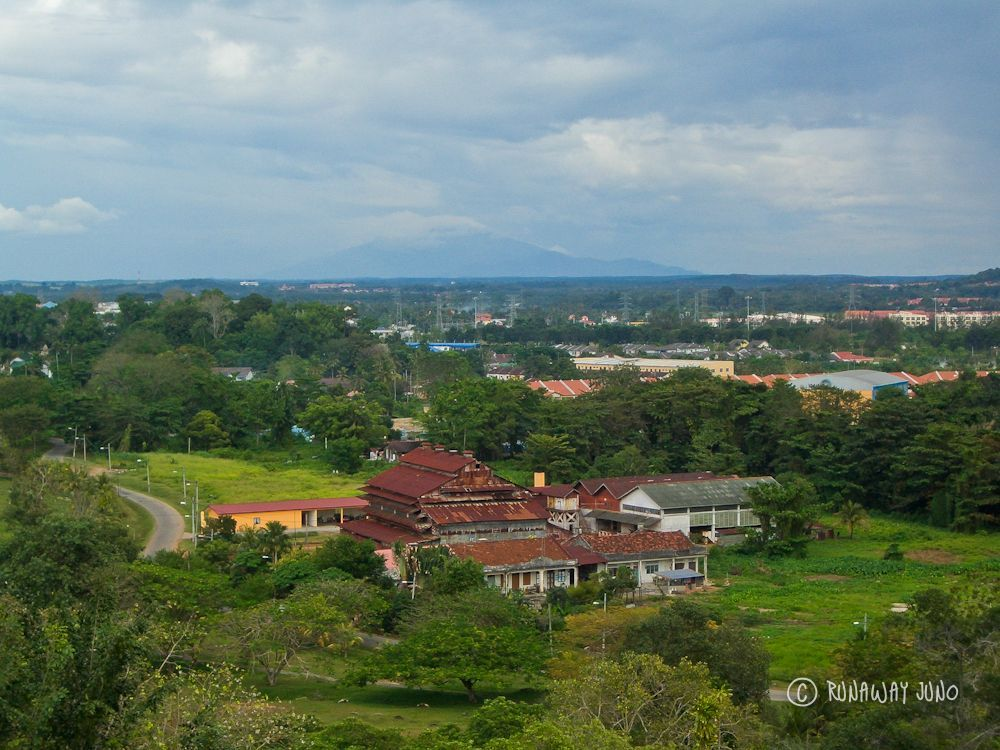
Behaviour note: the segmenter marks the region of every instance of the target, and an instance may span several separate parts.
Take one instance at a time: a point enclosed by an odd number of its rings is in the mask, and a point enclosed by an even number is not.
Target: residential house
[[[686,482],[715,479],[719,478],[711,472],[693,472],[669,474],[592,478],[579,480],[572,485],[578,495],[581,508],[617,511],[622,511],[620,503],[622,497],[640,485],[659,483]]]
[[[872,357],[861,355],[846,351],[841,351],[837,352],[831,352],[830,357],[831,361],[854,364],[863,363],[872,363],[877,361],[877,359]]]
[[[648,483],[639,485],[621,497],[620,506],[622,511],[648,516],[657,521],[655,531],[678,531],[686,535],[703,537],[713,542],[717,542],[723,529],[743,529],[760,525],[759,519],[754,513],[748,491],[751,487],[766,483],[776,483],[772,477],[731,477],[693,481]]]
[[[470,558],[483,565],[487,583],[498,588],[503,592],[518,590],[528,593],[543,593],[550,589],[575,585],[579,580],[579,563],[580,551],[570,548],[553,535],[547,535],[537,538],[503,540],[448,544],[450,551],[459,558]]]
[[[628,534],[582,534],[573,538],[566,548],[572,551],[572,547],[586,549],[604,558],[606,562],[598,565],[598,569],[612,572],[622,567],[629,568],[633,572],[640,587],[658,584],[656,577],[666,575],[668,571],[688,571],[697,575],[687,577],[690,582],[704,582],[707,578],[708,553],[706,547],[692,542],[688,536],[679,531],[655,531],[643,530]]]
[[[530,389],[539,391],[545,396],[553,398],[573,398],[593,392],[595,385],[592,381],[580,379],[571,379],[567,380],[530,380],[526,383]]]

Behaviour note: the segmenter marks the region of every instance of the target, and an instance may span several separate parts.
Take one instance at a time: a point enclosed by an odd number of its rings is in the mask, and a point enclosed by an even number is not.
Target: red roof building
[[[451,544],[447,545],[454,555],[461,558],[470,558],[483,565],[487,582],[503,591],[518,590],[542,593],[554,587],[574,586],[579,580],[580,553],[585,551],[562,542],[555,536],[543,536],[538,538],[518,539]]]
[[[860,355],[845,351],[831,352],[831,359],[835,361],[846,363],[868,363],[877,362],[876,358]]]
[[[543,395],[554,398],[574,398],[594,391],[595,387],[592,381],[580,379],[572,379],[568,380],[531,380],[527,382],[528,387],[541,392]]]
[[[417,540],[429,542],[472,542],[482,539],[517,539],[545,534],[548,512],[533,493],[498,476],[487,466],[476,460],[470,452],[449,451],[440,446],[426,444],[400,457],[400,464],[372,478],[363,488],[363,497],[368,503],[368,522],[385,528],[379,530],[366,526],[354,526],[351,531],[381,543],[393,533],[409,535]]]
[[[697,481],[720,478],[710,472],[690,472],[669,474],[595,478],[579,480],[572,486],[579,493],[579,504],[581,508],[620,511],[620,498],[642,484],[650,484]]]

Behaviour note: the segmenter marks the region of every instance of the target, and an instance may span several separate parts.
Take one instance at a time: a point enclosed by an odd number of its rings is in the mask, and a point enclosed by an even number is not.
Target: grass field
[[[393,729],[412,734],[450,723],[464,726],[476,705],[470,704],[464,691],[453,691],[430,689],[416,689],[376,685],[362,687],[346,686],[313,678],[283,675],[274,687],[267,686],[261,675],[253,684],[269,697],[287,701],[298,711],[312,715],[325,724],[352,717],[361,719],[380,727]],[[523,690],[502,692],[512,700],[537,701],[541,695],[534,691]],[[484,689],[479,695],[482,700],[502,693]]]
[[[200,500],[203,506],[212,502],[241,502],[355,495],[363,482],[371,474],[351,475],[335,475],[321,463],[310,459],[300,460],[270,456],[254,461],[214,456],[202,453],[121,453],[113,454],[112,461],[116,481],[127,487],[143,492],[147,491],[145,462],[149,461],[151,494],[181,509],[185,508],[182,477],[187,477],[189,500],[194,491],[194,481],[198,482]]]
[[[871,624],[886,616],[894,603],[906,603],[915,592],[933,586],[947,587],[974,574],[1000,576],[1000,553],[995,536],[957,534],[919,524],[874,516],[865,527],[856,530],[854,539],[841,538],[810,543],[806,560],[744,556],[731,550],[716,550],[710,558],[709,576],[719,588],[707,595],[764,637],[772,656],[771,678],[782,682],[798,676],[820,675],[830,666],[833,651],[857,634],[866,614]],[[902,562],[883,561],[883,554],[890,543],[898,543],[907,558]]]
[[[118,502],[122,519],[129,529],[130,535],[143,547],[153,532],[154,520],[151,514],[144,509],[119,497]]]

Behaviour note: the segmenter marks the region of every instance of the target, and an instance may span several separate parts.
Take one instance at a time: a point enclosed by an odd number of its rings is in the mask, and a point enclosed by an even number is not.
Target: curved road
[[[146,494],[118,486],[117,491],[120,496],[148,511],[154,520],[154,529],[143,551],[144,556],[151,556],[161,550],[172,550],[176,549],[184,533],[184,522],[182,517],[174,508],[160,500]]]
[[[175,550],[184,534],[184,521],[181,515],[171,506],[155,497],[118,486],[117,493],[126,500],[143,508],[153,517],[154,525],[153,531],[143,551],[144,556],[151,556],[161,550]],[[73,447],[58,439],[52,439],[52,447],[45,455],[45,459],[61,461],[71,457]],[[97,471],[104,471],[98,467]]]

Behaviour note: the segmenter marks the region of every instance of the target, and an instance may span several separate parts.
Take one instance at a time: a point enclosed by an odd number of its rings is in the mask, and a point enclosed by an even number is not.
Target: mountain
[[[508,238],[486,233],[437,235],[417,240],[371,242],[278,270],[268,277],[284,279],[346,278],[486,278],[509,277],[589,277],[666,276],[691,275],[695,272],[654,262],[627,258],[610,261],[572,256]]]

